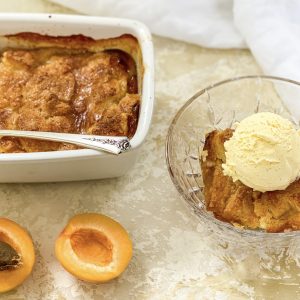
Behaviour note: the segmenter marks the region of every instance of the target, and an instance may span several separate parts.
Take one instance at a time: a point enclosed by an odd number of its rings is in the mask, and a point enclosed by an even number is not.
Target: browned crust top
[[[106,135],[124,135],[132,137],[137,127],[140,97],[142,74],[141,52],[136,39],[130,35],[125,35],[115,38],[97,40],[81,35],[55,37],[26,32],[6,36],[9,47],[2,52],[0,63],[0,128],[7,129],[32,130]],[[13,152],[27,152],[75,149],[75,146],[59,143],[17,138],[0,138],[0,152],[4,153]]]

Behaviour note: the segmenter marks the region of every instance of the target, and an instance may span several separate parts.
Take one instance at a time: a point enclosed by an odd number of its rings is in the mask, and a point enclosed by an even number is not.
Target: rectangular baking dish
[[[96,39],[102,39],[115,37],[125,34],[130,34],[137,38],[141,49],[144,70],[142,84],[140,110],[137,130],[131,141],[132,148],[127,152],[118,156],[87,149],[60,151],[4,154],[0,154],[0,182],[50,182],[84,180],[107,178],[124,175],[135,162],[139,149],[145,138],[150,127],[154,102],[154,77],[153,46],[150,32],[142,23],[132,20],[113,18],[92,17],[72,15],[38,14],[0,14],[0,36],[15,34],[22,32],[32,32],[46,35],[59,36],[67,36],[77,34],[81,34]],[[1,39],[0,48],[7,46]]]

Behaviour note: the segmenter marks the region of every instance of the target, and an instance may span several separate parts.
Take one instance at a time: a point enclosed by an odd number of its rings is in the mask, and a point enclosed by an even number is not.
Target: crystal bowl
[[[230,79],[214,84],[198,92],[188,100],[178,112],[171,123],[166,140],[166,160],[170,176],[176,188],[198,217],[201,223],[217,237],[219,241],[226,244],[231,241],[235,244],[239,240],[239,246],[246,242],[247,247],[251,244],[255,246],[280,244],[288,245],[296,241],[300,241],[300,231],[277,233],[268,233],[262,230],[254,230],[239,228],[215,218],[212,213],[206,210],[203,192],[203,185],[200,164],[200,157],[206,134],[215,129],[223,129],[232,127],[233,123],[241,120],[254,113],[262,111],[276,112],[299,126],[300,114],[297,110],[299,105],[294,101],[300,101],[300,83],[286,79],[268,76],[245,76]]]

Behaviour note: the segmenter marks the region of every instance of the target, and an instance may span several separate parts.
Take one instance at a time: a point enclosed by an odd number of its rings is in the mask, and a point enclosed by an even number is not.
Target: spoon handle
[[[79,134],[59,133],[51,132],[31,131],[9,130],[0,130],[0,136],[7,136],[20,137],[52,141],[69,143],[74,144],[87,148],[96,150],[100,150],[114,154],[119,154],[131,148],[130,142],[128,138],[123,136],[107,136],[87,135]]]

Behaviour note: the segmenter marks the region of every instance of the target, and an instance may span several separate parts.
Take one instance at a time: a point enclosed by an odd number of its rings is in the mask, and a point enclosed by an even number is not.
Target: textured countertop
[[[265,285],[255,280],[243,281],[220,259],[212,254],[210,237],[202,226],[198,224],[197,219],[179,196],[169,177],[165,162],[164,145],[168,126],[175,113],[187,99],[197,91],[214,82],[238,75],[257,74],[261,72],[248,50],[220,50],[206,49],[192,45],[163,38],[155,37],[156,97],[156,105],[152,127],[136,164],[127,175],[122,178],[85,182],[38,184],[0,184],[1,215],[12,219],[28,229],[34,240],[37,256],[37,260],[32,276],[18,289],[4,295],[0,299],[14,300],[29,299],[150,299],[221,299],[272,299],[285,299],[292,294],[296,300],[298,287],[278,288],[276,282]],[[101,285],[87,284],[76,279],[70,275],[59,265],[54,256],[54,241],[70,217],[77,213],[90,211],[106,214],[121,222],[128,230],[134,242],[134,256],[128,268],[119,279]],[[71,13],[71,11],[41,0],[0,0],[0,12],[32,12]]]

